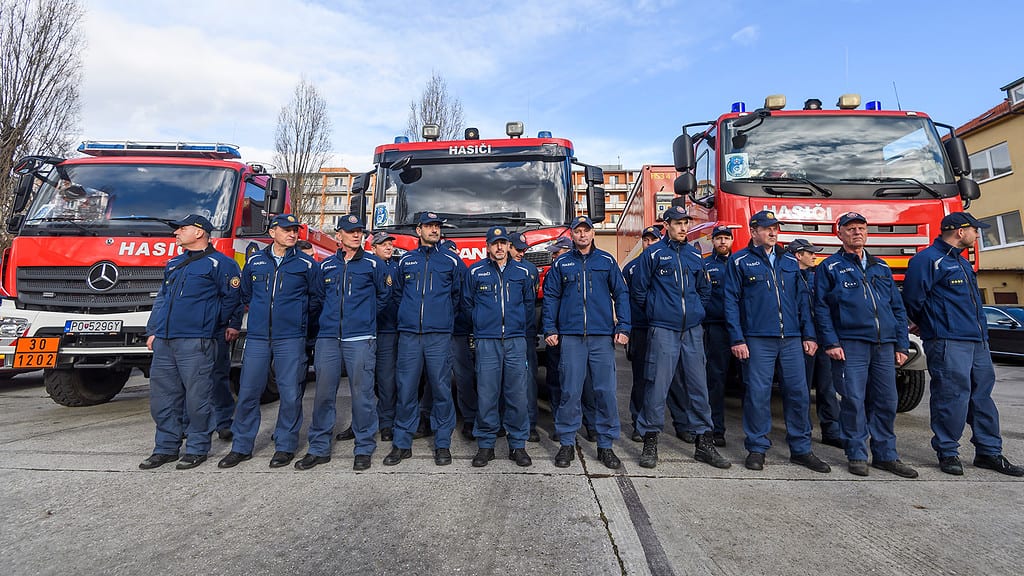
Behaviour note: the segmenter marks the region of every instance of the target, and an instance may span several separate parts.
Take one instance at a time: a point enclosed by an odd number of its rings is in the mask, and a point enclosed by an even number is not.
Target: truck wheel
[[[265,404],[271,403],[279,400],[279,393],[273,371],[271,371],[266,386],[261,394],[260,403]],[[233,394],[237,398],[240,388],[240,373],[242,371],[238,368],[232,368],[230,375],[230,387]]]
[[[925,370],[897,370],[897,376],[896,380],[898,397],[897,412],[907,412],[912,410],[917,407],[923,397],[925,386]]]
[[[44,383],[46,391],[55,402],[61,405],[71,407],[79,407],[96,405],[106,403],[122,390],[130,375],[131,370],[124,368],[105,369],[44,369]]]

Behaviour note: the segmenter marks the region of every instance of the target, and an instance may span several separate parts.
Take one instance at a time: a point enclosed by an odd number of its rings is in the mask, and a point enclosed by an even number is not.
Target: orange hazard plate
[[[57,356],[60,339],[58,336],[51,338],[21,338],[17,339],[13,368],[51,368],[56,366]]]

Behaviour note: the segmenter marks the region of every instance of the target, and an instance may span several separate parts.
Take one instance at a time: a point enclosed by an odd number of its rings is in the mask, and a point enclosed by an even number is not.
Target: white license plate
[[[64,333],[73,334],[119,333],[122,330],[123,320],[70,320],[65,322]]]

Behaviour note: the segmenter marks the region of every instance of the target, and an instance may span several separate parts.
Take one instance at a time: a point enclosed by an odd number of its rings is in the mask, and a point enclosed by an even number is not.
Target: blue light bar
[[[872,101],[868,101],[865,106],[865,110],[882,110],[882,103],[876,99]]]
[[[409,138],[405,136],[396,136],[394,139],[394,143],[397,144],[402,144],[409,143]]]
[[[540,138],[552,138],[552,132],[548,131],[539,131],[537,137]]]
[[[731,108],[731,113],[741,113],[746,112],[745,102],[740,101],[732,103]]]
[[[216,159],[240,159],[241,155],[236,145],[216,143],[164,142],[120,141],[85,141],[77,148],[78,152],[93,156],[169,156],[180,157],[195,156]]]

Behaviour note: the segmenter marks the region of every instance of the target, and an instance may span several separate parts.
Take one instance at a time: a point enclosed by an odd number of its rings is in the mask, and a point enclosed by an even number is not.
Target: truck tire
[[[71,407],[80,407],[98,405],[109,401],[122,390],[132,371],[128,368],[112,368],[108,369],[44,369],[44,386],[52,400],[61,405]]]
[[[925,370],[897,370],[897,376],[896,380],[898,397],[897,412],[907,412],[912,410],[918,406],[923,397],[925,386]]]
[[[280,396],[273,371],[271,370],[266,386],[261,395],[260,404],[267,404],[275,402],[279,400]],[[230,386],[233,394],[237,398],[240,388],[240,374],[241,370],[238,368],[233,368],[230,373]]]

